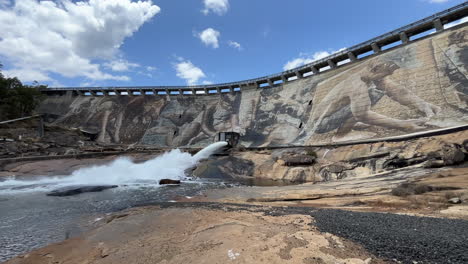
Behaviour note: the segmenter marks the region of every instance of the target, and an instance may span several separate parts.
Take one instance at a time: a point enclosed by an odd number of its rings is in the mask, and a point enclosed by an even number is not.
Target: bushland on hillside
[[[38,89],[47,87],[44,85],[39,85],[36,81],[31,85],[25,85],[16,77],[13,78],[4,76],[1,71],[2,66],[0,63],[0,121],[3,120],[18,118],[27,116],[33,114],[34,110],[41,101],[44,98]]]

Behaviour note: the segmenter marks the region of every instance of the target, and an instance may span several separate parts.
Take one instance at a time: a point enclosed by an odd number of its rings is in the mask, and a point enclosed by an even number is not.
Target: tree
[[[43,96],[39,90],[39,89],[47,87],[43,85],[39,85],[36,81],[33,85],[24,85],[18,78],[14,77],[12,78],[4,76],[1,71],[2,66],[0,63],[0,120],[11,119],[27,116],[32,114],[43,98]]]

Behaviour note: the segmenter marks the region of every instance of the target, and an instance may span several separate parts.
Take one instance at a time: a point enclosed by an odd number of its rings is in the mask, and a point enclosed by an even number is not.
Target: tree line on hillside
[[[0,121],[23,117],[31,115],[44,97],[38,89],[47,87],[44,85],[40,85],[36,82],[32,85],[25,85],[16,77],[11,78],[3,75],[1,71],[2,66],[0,63]]]

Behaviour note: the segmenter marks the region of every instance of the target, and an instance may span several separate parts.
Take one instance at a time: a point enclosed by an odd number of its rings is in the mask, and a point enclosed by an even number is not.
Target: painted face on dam
[[[368,66],[369,72],[368,74],[364,74],[361,78],[362,79],[367,79],[372,82],[373,81],[379,81],[384,78],[392,74],[396,70],[400,68],[397,64],[391,61],[386,61],[376,60]]]

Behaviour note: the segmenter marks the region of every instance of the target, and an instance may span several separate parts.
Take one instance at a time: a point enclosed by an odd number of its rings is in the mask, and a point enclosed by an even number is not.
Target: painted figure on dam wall
[[[165,102],[165,105],[161,111],[158,119],[149,126],[145,134],[141,140],[142,144],[155,144],[163,146],[202,146],[211,143],[215,134],[219,131],[238,131],[238,112],[240,101],[240,95],[225,94],[208,96],[185,96],[177,97]]]
[[[454,108],[468,113],[468,61],[468,37],[467,30],[460,31],[452,32],[448,37],[448,48],[439,52],[439,61],[443,62],[442,66],[445,73],[450,79],[452,83],[444,92],[449,93],[454,92],[456,101],[452,102],[447,100],[447,104]]]
[[[376,58],[356,72],[348,75],[345,79],[333,87],[322,100],[314,105],[309,123],[313,126],[304,129],[309,133],[327,133],[338,127],[337,136],[342,135],[348,132],[359,122],[363,124],[403,130],[410,132],[425,130],[424,123],[431,117],[440,112],[440,107],[436,106],[421,99],[411,91],[400,85],[392,78],[392,74],[401,69],[398,65],[391,61],[386,61]],[[372,110],[372,107],[376,105],[380,100],[385,95],[402,105],[415,108],[424,114],[424,118],[403,120],[380,114]]]
[[[243,124],[249,125],[242,135],[242,140],[254,146],[281,145],[296,139],[300,131],[301,118],[305,113],[307,109],[303,104],[298,101],[297,89],[290,89],[278,87],[275,88],[263,89],[245,94],[245,103],[242,107],[255,109],[250,113],[248,118],[244,118]],[[250,108],[248,104],[250,98],[255,98],[251,104]],[[240,109],[241,112],[246,109]]]
[[[452,33],[447,37],[424,40],[414,45],[395,50],[348,69],[319,83],[313,93],[313,107],[309,118],[299,138],[303,138],[310,143],[347,140],[393,135],[464,124],[468,121],[463,114],[467,112],[466,104],[468,84],[466,73],[468,57],[466,30],[460,30]]]
[[[241,134],[241,143],[246,146],[304,145],[393,136],[422,131],[468,124],[468,43],[467,36],[468,26],[446,30],[441,33],[386,51],[379,55],[299,80],[278,84],[271,88],[243,87],[242,92],[209,95],[143,96],[51,96],[43,102],[40,111],[58,116],[56,123],[71,127],[92,128],[99,132],[99,141],[111,143],[135,143],[166,147],[191,146],[204,146],[212,142],[214,134],[224,131],[233,131]]]

